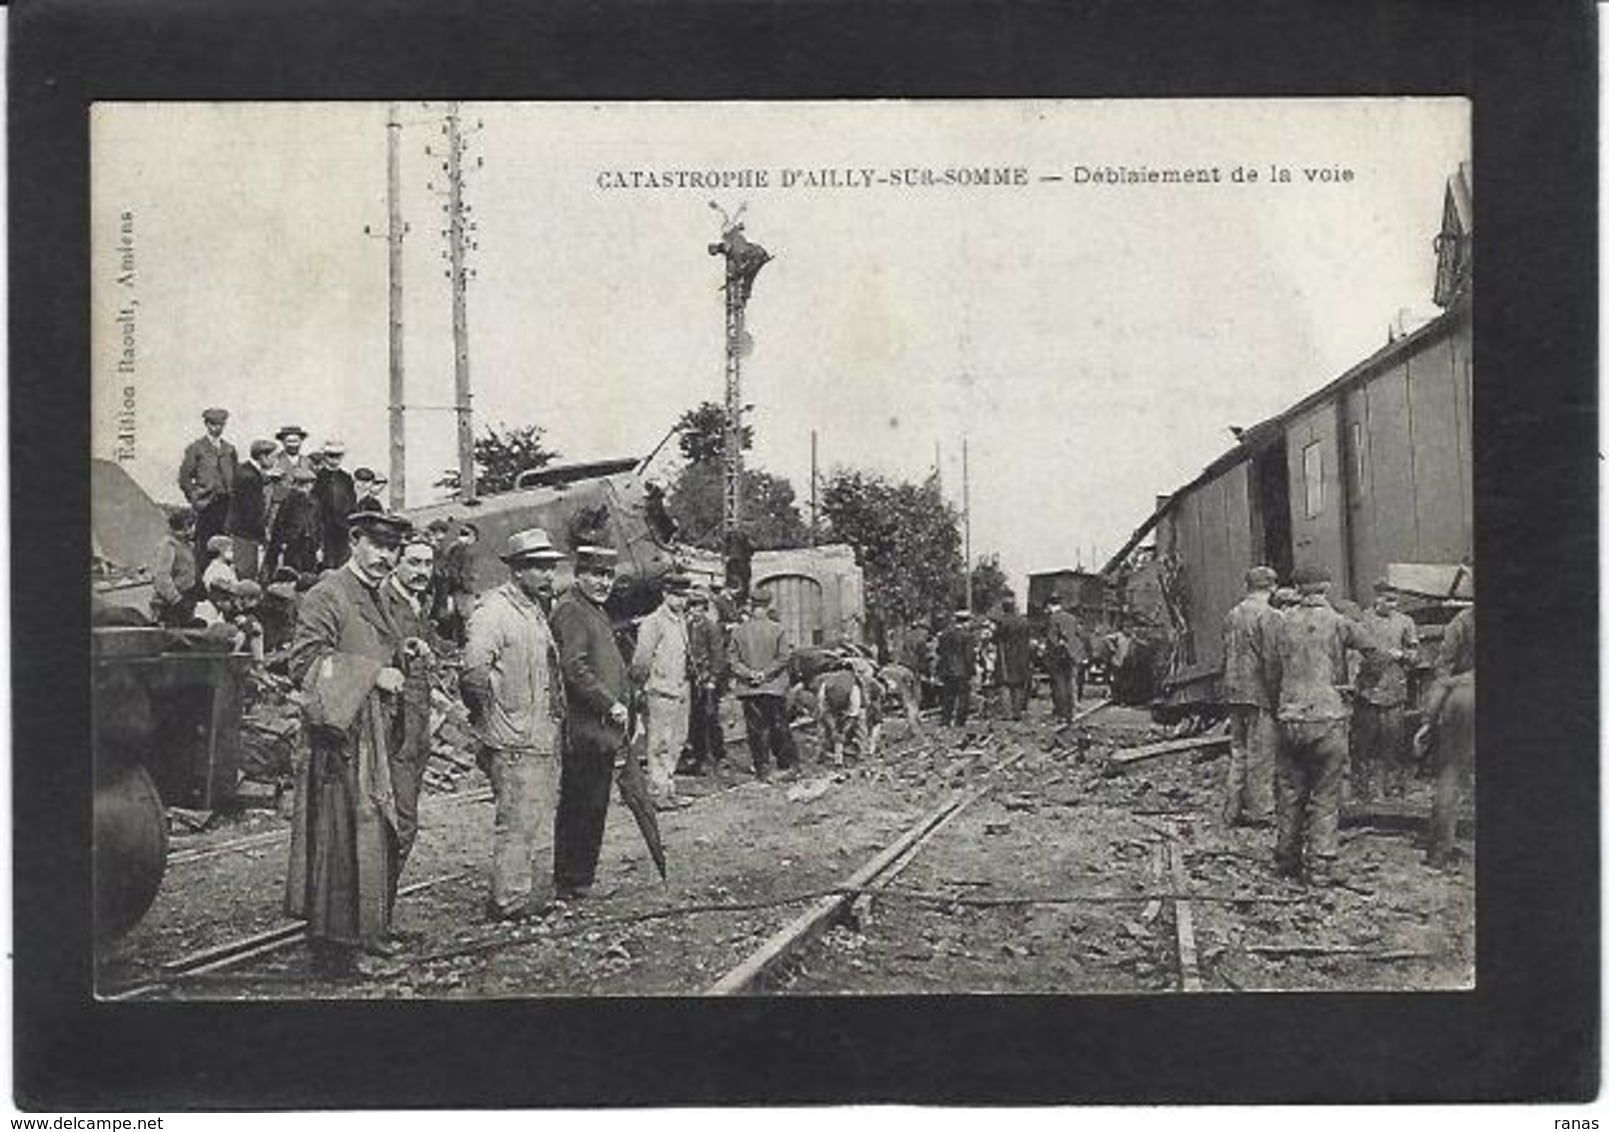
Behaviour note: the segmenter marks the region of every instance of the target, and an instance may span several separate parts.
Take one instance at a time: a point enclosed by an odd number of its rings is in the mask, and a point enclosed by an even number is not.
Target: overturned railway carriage
[[[1438,254],[1437,302],[1445,308],[1436,318],[1395,340],[1284,412],[1241,433],[1237,445],[1168,497],[1102,571],[1130,598],[1142,581],[1161,597],[1157,618],[1168,626],[1173,651],[1158,707],[1180,713],[1216,700],[1222,663],[1222,627],[1225,614],[1243,596],[1245,571],[1254,564],[1270,564],[1284,580],[1300,565],[1322,565],[1332,576],[1332,597],[1368,605],[1374,581],[1399,564],[1458,564],[1471,554],[1473,533],[1472,346],[1468,187],[1462,171],[1450,184]]]

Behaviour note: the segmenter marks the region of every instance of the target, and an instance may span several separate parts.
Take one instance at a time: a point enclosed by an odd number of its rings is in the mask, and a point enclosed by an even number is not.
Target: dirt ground
[[[1340,886],[1319,893],[1275,877],[1269,866],[1272,831],[1224,827],[1214,813],[1227,758],[1188,752],[1163,756],[1114,773],[1109,752],[1160,737],[1143,713],[1111,707],[1058,734],[1039,698],[1025,723],[983,720],[963,732],[891,721],[879,757],[838,770],[821,765],[809,736],[800,735],[806,767],[796,779],[753,780],[742,743],[733,743],[722,775],[680,780],[694,805],[660,817],[671,866],[661,882],[627,811],[612,804],[595,895],[540,921],[514,926],[488,923],[483,914],[493,809],[483,779],[467,775],[457,792],[425,795],[420,836],[402,883],[436,882],[398,901],[398,926],[421,940],[380,978],[331,984],[312,978],[299,940],[228,969],[162,980],[162,964],[199,949],[290,924],[279,911],[289,824],[274,810],[248,810],[208,832],[173,837],[171,865],[155,905],[138,928],[98,957],[100,993],[147,984],[141,998],[516,997],[539,995],[687,995],[703,989],[956,790],[987,784],[987,793],[934,835],[881,894],[857,902],[854,914],[784,970],[771,990],[795,994],[1016,993],[1171,993],[1183,988],[1179,919],[1191,923],[1200,989],[1209,991],[1454,989],[1474,985],[1474,861],[1448,874],[1427,869],[1409,833],[1354,826],[1343,829]],[[1419,782],[1409,800],[1428,806],[1428,784]],[[1011,767],[989,776],[987,768],[1020,753]]]

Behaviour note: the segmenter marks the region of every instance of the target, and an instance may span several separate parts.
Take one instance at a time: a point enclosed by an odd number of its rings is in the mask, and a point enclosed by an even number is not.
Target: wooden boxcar
[[[1102,571],[1121,592],[1137,570],[1155,576],[1163,609],[1151,613],[1171,631],[1172,657],[1163,690],[1164,706],[1212,701],[1222,663],[1223,616],[1243,595],[1246,569],[1267,563],[1285,580],[1298,565],[1323,565],[1333,578],[1332,597],[1366,604],[1391,563],[1459,563],[1471,554],[1473,540],[1471,254],[1468,181],[1463,169],[1448,184],[1438,255],[1436,302],[1444,308],[1436,318],[1404,334],[1288,409],[1240,433],[1237,444],[1190,482],[1168,495]]]

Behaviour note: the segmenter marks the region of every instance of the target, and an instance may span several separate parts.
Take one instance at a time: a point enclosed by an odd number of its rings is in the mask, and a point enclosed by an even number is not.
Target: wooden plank
[[[1204,734],[1115,751],[1110,758],[1111,762],[1123,765],[1165,755],[1229,744],[1230,736],[1219,728]]]
[[[1430,807],[1389,800],[1376,800],[1371,802],[1350,804],[1342,807],[1339,824],[1344,828],[1363,826],[1385,829],[1417,831],[1427,827],[1430,817]],[[1466,837],[1473,836],[1475,824],[1474,814],[1461,811],[1457,823],[1457,836]]]
[[[1204,989],[1200,978],[1193,920],[1193,911],[1189,899],[1179,896],[1174,903],[1176,934],[1179,961],[1181,990],[1187,993],[1199,993]],[[1177,843],[1169,842],[1166,847],[1176,894],[1188,892],[1188,877],[1184,868],[1182,849]]]

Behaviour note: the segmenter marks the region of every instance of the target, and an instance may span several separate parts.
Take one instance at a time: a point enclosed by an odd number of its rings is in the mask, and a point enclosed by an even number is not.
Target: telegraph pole
[[[403,342],[403,300],[402,249],[404,230],[401,207],[400,152],[401,125],[398,104],[392,101],[388,108],[387,133],[388,267],[389,289],[389,432],[390,450],[389,473],[389,502],[393,511],[404,509],[406,488],[405,381]]]
[[[463,143],[460,120],[460,103],[448,102],[446,122],[447,142],[449,272],[452,291],[452,329],[454,348],[455,401],[460,485],[460,499],[468,503],[476,497],[475,485],[466,288],[467,281],[464,263],[465,239],[465,208],[462,189],[462,167]]]
[[[817,495],[818,475],[817,452],[817,430],[811,429],[811,470],[810,489],[811,493],[810,512],[810,545],[813,550],[817,546],[818,538],[818,499]]]
[[[973,588],[971,582],[972,565],[970,527],[970,503],[968,445],[967,439],[963,436],[962,452],[963,533],[965,562],[964,575],[966,606],[969,612],[974,612]]]
[[[739,218],[744,210],[742,205],[730,217],[712,200],[711,207],[722,213],[721,241],[708,245],[708,254],[724,256],[725,262],[725,426],[723,434],[723,536],[730,553],[742,519],[741,481],[742,469],[741,444],[742,431],[741,359],[751,348],[751,341],[744,328],[746,306],[758,271],[772,258],[766,249],[746,239]]]

